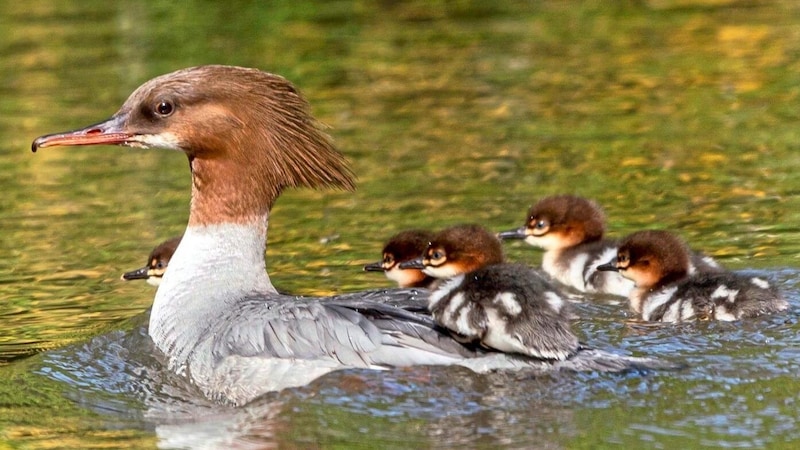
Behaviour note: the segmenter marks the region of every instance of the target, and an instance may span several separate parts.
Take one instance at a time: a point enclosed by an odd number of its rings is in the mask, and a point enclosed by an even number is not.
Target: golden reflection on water
[[[797,217],[791,205],[795,132],[792,103],[799,90],[794,74],[800,38],[789,13],[797,10],[789,1],[741,9],[735,4],[619,6],[608,11],[591,3],[579,8],[553,1],[530,10],[502,3],[485,11],[404,5],[382,8],[359,3],[320,22],[297,16],[272,24],[289,43],[267,33],[254,47],[286,48],[290,51],[234,58],[230,62],[268,68],[293,75],[358,171],[360,190],[356,195],[298,192],[279,202],[271,225],[270,266],[277,284],[297,293],[324,293],[370,286],[380,281],[364,277],[353,268],[375,257],[385,237],[406,226],[440,227],[456,222],[477,221],[498,229],[517,224],[528,205],[543,195],[571,191],[595,198],[607,207],[613,233],[620,235],[644,227],[676,227],[697,245],[736,267],[782,265],[797,252],[790,235]],[[81,6],[71,2],[61,10],[37,2],[31,7],[5,5],[14,31],[6,39],[20,65],[11,104],[24,128],[1,121],[9,168],[17,177],[6,179],[10,233],[20,224],[36,226],[16,239],[32,244],[47,234],[50,255],[25,253],[17,265],[30,273],[84,269],[110,276],[139,260],[158,241],[181,230],[185,216],[188,176],[181,155],[113,149],[49,150],[31,157],[24,150],[34,135],[81,125],[109,116],[134,86],[163,69],[229,59],[225,42],[212,40],[207,58],[163,61],[148,40],[128,40],[128,35],[142,36],[141,27],[130,27],[131,18],[154,13],[140,8],[111,8],[107,22],[97,9],[88,18],[98,24],[82,39]],[[330,49],[338,55],[316,71],[309,68]],[[511,247],[512,256],[536,261],[530,249]],[[53,263],[56,256],[81,263],[72,268]],[[127,295],[148,297],[152,292],[132,287]],[[320,244],[322,237],[339,234],[338,243]],[[172,37],[152,22],[156,34],[168,41]],[[364,21],[344,18],[355,11]],[[142,70],[141,61],[150,61],[153,68]]]
[[[0,67],[5,80],[0,87],[0,208],[4,219],[0,227],[0,299],[6,306],[0,314],[0,355],[9,358],[87,338],[149,307],[154,292],[150,286],[118,281],[120,272],[139,266],[154,244],[181,232],[187,219],[189,175],[183,154],[118,148],[50,149],[31,156],[28,145],[35,136],[97,122],[111,115],[135,87],[148,78],[182,67],[205,63],[225,63],[259,67],[285,75],[300,87],[359,175],[357,193],[293,191],[280,198],[271,220],[267,265],[278,289],[300,294],[324,294],[389,285],[383,277],[361,272],[361,265],[378,257],[384,239],[403,227],[439,228],[459,222],[478,222],[497,231],[521,225],[527,207],[544,195],[568,192],[595,198],[606,208],[613,237],[643,228],[671,228],[734,269],[798,267],[800,251],[799,206],[797,101],[800,90],[800,6],[794,1],[650,1],[642,2],[456,2],[322,2],[312,5],[236,3],[224,6],[202,2],[7,2],[0,4]],[[510,259],[538,263],[539,252],[515,242],[507,246]]]

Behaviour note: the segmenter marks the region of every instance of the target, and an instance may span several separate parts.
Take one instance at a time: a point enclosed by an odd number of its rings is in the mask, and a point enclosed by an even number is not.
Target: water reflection
[[[797,157],[798,54],[798,2],[701,1],[585,2],[319,2],[311,4],[241,2],[89,1],[0,2],[0,188],[0,249],[0,356],[13,362],[0,368],[3,440],[24,447],[157,446],[202,446],[204,441],[234,446],[478,446],[627,447],[776,446],[800,439],[798,408],[798,255],[800,251]],[[789,314],[732,324],[649,325],[631,320],[624,306],[609,299],[578,298],[580,335],[598,347],[624,353],[680,359],[691,367],[678,373],[637,376],[476,376],[459,369],[334,373],[307,387],[275,395],[248,409],[234,411],[204,403],[149,356],[143,322],[125,323],[151,305],[152,289],[117,281],[120,271],[136,266],[155,243],[181,232],[187,219],[189,175],[182,154],[103,149],[28,154],[31,137],[106,117],[145,79],[179,68],[209,62],[253,66],[283,74],[300,86],[353,164],[361,182],[355,195],[291,191],[277,203],[271,222],[269,264],[274,283],[285,292],[321,294],[373,287],[382,281],[363,275],[359,266],[376,258],[385,237],[407,227],[439,228],[461,222],[479,222],[496,230],[517,226],[529,205],[547,194],[574,193],[595,199],[606,208],[612,238],[643,228],[670,228],[734,269],[756,269],[787,291],[792,307]],[[538,265],[541,255],[524,245],[509,245],[509,258]]]
[[[514,420],[514,412],[530,401],[540,402],[542,391],[560,383],[572,384],[575,380],[571,375],[536,378],[519,374],[499,374],[480,376],[459,367],[415,367],[385,372],[346,370],[329,375],[304,388],[269,395],[243,408],[232,408],[205,401],[202,395],[183,379],[164,370],[145,331],[146,315],[133,320],[129,331],[117,331],[94,338],[88,342],[48,353],[37,372],[67,387],[63,394],[83,407],[117,423],[154,428],[160,448],[258,448],[278,446],[287,439],[301,445],[335,438],[336,426],[357,426],[357,434],[348,440],[376,443],[374,433],[380,434],[376,442],[429,446],[444,442],[454,445],[503,445],[526,442],[548,443],[555,435],[554,446],[562,437],[576,434],[571,410],[556,404],[537,408],[537,426]],[[336,418],[332,430],[319,426],[332,418]]]
[[[122,330],[102,335],[87,342],[47,353],[37,372],[60,383],[66,397],[114,423],[154,430],[160,448],[258,448],[345,440],[353,445],[406,446],[528,446],[555,448],[576,444],[627,444],[663,438],[674,444],[693,442],[696,428],[706,428],[706,445],[759,445],[771,426],[780,426],[785,435],[796,435],[795,403],[800,399],[796,391],[782,387],[799,371],[798,296],[792,295],[793,312],[736,323],[721,322],[665,324],[627,322],[619,307],[604,301],[576,303],[580,316],[593,318],[578,321],[579,331],[599,347],[676,359],[676,355],[689,366],[676,373],[653,372],[622,375],[589,373],[557,373],[535,376],[521,372],[478,375],[460,367],[417,367],[388,371],[348,370],[332,373],[303,388],[272,394],[244,408],[231,408],[208,402],[181,378],[164,371],[146,334],[146,315],[137,317]],[[777,398],[760,386],[766,382],[782,393]],[[786,271],[779,284],[796,278],[799,273]],[[678,406],[676,396],[692,399]],[[593,410],[606,419],[597,423]]]

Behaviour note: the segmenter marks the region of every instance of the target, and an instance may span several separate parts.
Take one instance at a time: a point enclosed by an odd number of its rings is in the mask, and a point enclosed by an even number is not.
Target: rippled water
[[[798,336],[800,221],[797,99],[800,92],[800,9],[794,1],[656,0],[641,2],[441,2],[282,2],[262,3],[46,1],[0,2],[0,188],[0,244],[5,258],[0,259],[0,440],[12,447],[354,447],[698,447],[793,447],[798,438]],[[33,137],[98,121],[113,113],[135,87],[152,76],[204,62],[254,66],[287,76],[301,88],[360,178],[357,193],[291,191],[281,198],[272,215],[267,265],[278,289],[303,294],[328,294],[388,285],[382,277],[360,272],[361,265],[377,258],[384,239],[400,229],[478,222],[497,231],[520,225],[528,205],[544,195],[567,192],[594,198],[605,207],[615,237],[640,228],[672,228],[734,270],[750,270],[779,283],[792,304],[790,313],[743,322],[654,325],[633,321],[623,304],[603,298],[576,297],[581,338],[594,346],[624,354],[651,355],[687,364],[682,371],[641,374],[476,375],[460,368],[415,368],[382,372],[345,370],[236,410],[207,403],[177,377],[165,372],[145,332],[152,287],[119,281],[119,273],[140,266],[153,245],[182,231],[188,212],[188,173],[184,156],[173,152],[104,148],[49,149],[32,156],[28,150]],[[509,259],[538,264],[541,254],[519,242],[507,245]]]

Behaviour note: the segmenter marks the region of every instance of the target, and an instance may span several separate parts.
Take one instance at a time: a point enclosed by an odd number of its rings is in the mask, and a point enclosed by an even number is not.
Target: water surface
[[[800,234],[798,100],[800,85],[800,7],[794,1],[656,0],[641,2],[354,2],[152,2],[50,1],[0,2],[0,189],[0,242],[4,257],[0,262],[0,437],[10,447],[289,447],[595,447],[616,445],[658,447],[788,447],[798,440],[798,328]],[[103,147],[48,149],[31,156],[29,144],[38,135],[82,126],[109,117],[139,83],[166,72],[207,62],[251,66],[285,75],[302,90],[359,176],[356,193],[292,191],[281,197],[272,214],[267,258],[272,280],[279,289],[300,294],[328,294],[388,285],[381,276],[361,273],[360,266],[377,258],[384,239],[400,229],[478,222],[497,231],[520,225],[529,204],[550,193],[574,193],[594,198],[605,207],[614,237],[643,228],[669,228],[734,270],[751,270],[780,284],[793,306],[788,314],[743,322],[653,326],[632,321],[623,304],[587,297],[576,298],[582,319],[574,326],[585,341],[613,352],[670,358],[690,366],[679,372],[623,375],[588,374],[533,377],[522,374],[475,375],[459,368],[415,368],[385,372],[343,371],[236,411],[201,401],[191,389],[164,371],[143,330],[154,291],[147,285],[121,282],[118,275],[142,264],[153,245],[182,231],[188,215],[189,178],[185,157],[176,152]],[[538,264],[541,254],[519,243],[507,245],[509,259]]]

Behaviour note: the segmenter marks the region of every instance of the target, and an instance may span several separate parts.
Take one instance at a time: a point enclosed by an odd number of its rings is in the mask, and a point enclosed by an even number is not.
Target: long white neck
[[[250,223],[229,223],[205,225],[189,225],[170,263],[156,294],[150,319],[149,332],[157,347],[169,357],[171,366],[181,365],[198,342],[207,336],[209,330],[224,314],[231,304],[248,295],[255,294],[268,295],[277,293],[267,275],[265,257],[268,217],[264,216]]]

